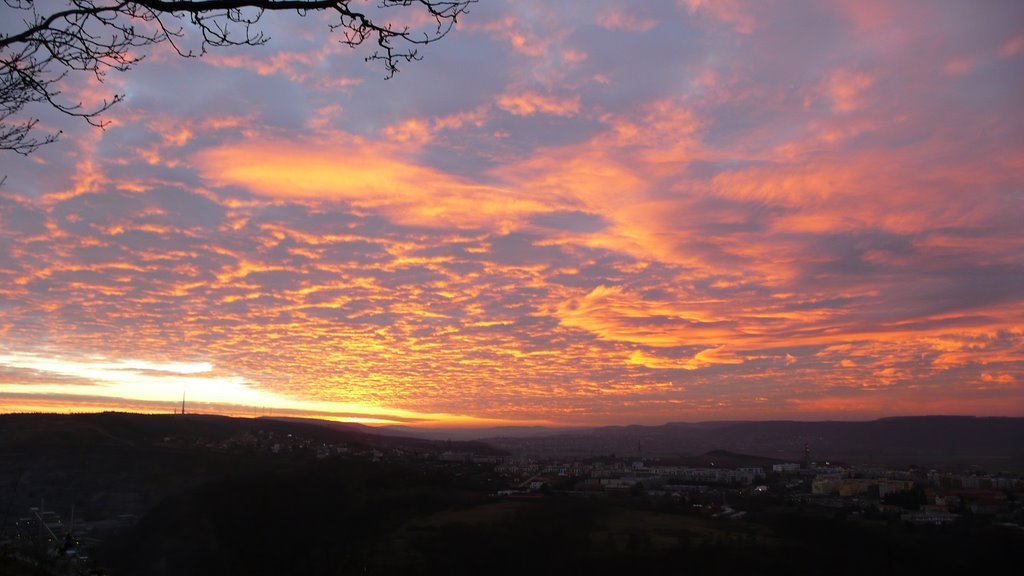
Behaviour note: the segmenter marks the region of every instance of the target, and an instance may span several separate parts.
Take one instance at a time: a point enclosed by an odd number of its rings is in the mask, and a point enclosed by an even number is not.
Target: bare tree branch
[[[290,11],[302,16],[312,11],[333,13],[338,19],[329,28],[340,33],[339,42],[354,47],[372,39],[378,48],[365,60],[382,62],[388,79],[398,71],[398,64],[420,59],[415,47],[442,39],[476,0],[377,0],[375,7],[364,0],[62,0],[64,8],[43,15],[36,0],[3,0],[0,9],[6,27],[19,20],[25,25],[16,32],[0,35],[0,149],[26,155],[58,138],[59,132],[36,136],[39,119],[24,116],[25,107],[31,103],[40,103],[101,128],[107,124],[98,117],[124,97],[116,94],[93,107],[85,107],[82,102],[63,98],[57,86],[70,72],[90,72],[101,82],[108,70],[127,71],[143,58],[136,50],[166,42],[182,57],[203,55],[209,48],[264,44],[269,39],[257,26],[266,11]],[[427,30],[413,30],[381,19],[388,9],[416,9],[429,17],[432,24]],[[183,48],[181,41],[189,28],[200,38],[198,52]]]

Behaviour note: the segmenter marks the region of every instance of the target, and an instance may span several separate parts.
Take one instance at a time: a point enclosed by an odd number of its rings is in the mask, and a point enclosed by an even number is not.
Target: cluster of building
[[[743,517],[736,511],[744,497],[773,496],[794,505],[807,505],[852,510],[858,513],[868,510],[918,524],[949,524],[968,513],[1010,522],[1024,520],[1024,478],[1010,474],[961,474],[922,469],[894,470],[884,468],[828,465],[820,466],[813,463],[782,463],[766,467],[751,466],[730,468],[714,466],[700,467],[648,464],[638,461],[618,461],[579,462],[510,460],[495,465],[495,472],[506,478],[510,487],[499,495],[520,497],[531,492],[556,490],[582,496],[611,495],[625,493],[650,497],[666,497],[693,502],[694,507],[712,511],[730,510],[730,517]]]
[[[412,452],[399,448],[386,448],[323,442],[295,435],[262,430],[211,443],[209,448],[258,450],[278,454],[302,452],[320,459],[335,457],[432,461],[442,465],[470,465],[488,468],[505,481],[507,487],[497,493],[502,496],[523,497],[540,492],[556,491],[583,496],[629,494],[689,501],[697,508],[710,511],[723,508],[734,512],[730,517],[741,517],[734,503],[749,496],[777,496],[792,504],[885,513],[913,523],[950,524],[966,513],[1013,520],[1024,518],[1024,478],[1010,474],[957,473],[934,470],[895,470],[877,467],[843,466],[810,462],[805,447],[805,461],[776,463],[769,466],[710,466],[697,467],[644,462],[639,459],[600,459],[589,461],[507,457],[441,448],[434,452]]]
[[[181,438],[169,436],[163,438],[163,445],[183,445],[213,450],[230,451],[243,450],[283,455],[292,454],[312,455],[318,459],[337,457],[354,457],[378,460],[388,455],[401,457],[409,455],[406,451],[396,448],[387,450],[360,444],[351,444],[344,442],[327,442],[296,434],[276,432],[269,430],[255,430],[234,435],[225,439],[207,439]]]
[[[75,523],[73,506],[71,510],[71,520],[67,524],[56,511],[47,509],[42,501],[38,507],[30,507],[27,515],[19,518],[10,526],[0,531],[0,548],[4,549],[9,566],[16,567],[36,573],[57,574],[81,574],[89,557],[84,553],[85,546],[98,542],[92,535],[92,528]]]

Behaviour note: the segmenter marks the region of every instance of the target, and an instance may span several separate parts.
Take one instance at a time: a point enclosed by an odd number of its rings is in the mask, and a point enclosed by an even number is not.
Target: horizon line
[[[334,424],[361,426],[370,429],[384,429],[407,428],[421,430],[479,430],[509,428],[534,428],[558,430],[573,430],[603,428],[620,428],[639,427],[654,428],[676,424],[698,425],[704,424],[759,423],[864,423],[898,419],[953,418],[988,419],[1022,419],[1024,416],[954,414],[892,415],[861,419],[788,419],[784,418],[760,419],[701,420],[697,421],[675,420],[658,423],[641,423],[576,425],[502,424],[487,426],[460,425],[444,426],[421,423],[381,423],[373,424],[352,420],[340,420],[316,416],[264,415],[249,415],[199,411],[182,414],[176,411],[166,412],[114,410],[44,411],[24,410],[26,411],[0,411],[0,416],[70,416],[116,414],[139,416],[190,416],[256,420],[257,419],[280,420],[313,421]]]

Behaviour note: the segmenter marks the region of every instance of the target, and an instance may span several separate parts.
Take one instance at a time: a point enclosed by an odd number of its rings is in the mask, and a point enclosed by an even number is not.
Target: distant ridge
[[[812,458],[818,461],[839,460],[881,463],[925,463],[984,461],[1024,462],[1024,417],[913,416],[909,417],[889,417],[865,422],[831,421],[810,422],[784,421],[675,422],[657,426],[610,426],[521,438],[502,437],[480,438],[486,442],[513,452],[542,455],[560,453],[579,456],[592,456],[601,454],[664,456],[699,455],[715,450],[724,450],[796,461],[802,458],[804,443],[810,447]]]
[[[521,426],[504,426],[480,428],[419,428],[411,426],[395,425],[373,427],[381,433],[437,440],[475,440],[487,438],[502,437],[518,438],[550,435],[589,430],[593,428],[585,427],[571,427]]]

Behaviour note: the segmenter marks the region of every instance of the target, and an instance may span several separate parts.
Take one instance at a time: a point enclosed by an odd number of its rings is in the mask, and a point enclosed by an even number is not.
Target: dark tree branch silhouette
[[[373,40],[377,49],[365,59],[381,61],[389,78],[397,72],[399,64],[419,59],[416,47],[443,38],[475,0],[376,0],[376,4],[360,0],[2,0],[0,24],[0,149],[27,155],[58,138],[59,133],[37,133],[38,118],[24,117],[26,105],[37,102],[98,127],[107,125],[99,116],[124,98],[117,93],[91,107],[63,97],[58,85],[72,71],[92,73],[100,82],[109,70],[127,71],[143,58],[138,49],[166,42],[182,57],[200,56],[211,47],[262,45],[270,39],[257,27],[266,11],[288,11],[304,17],[308,12],[330,12],[338,17],[329,29],[339,33],[341,43],[354,47]],[[390,9],[415,9],[428,18],[429,26],[415,29],[396,24],[387,18]],[[200,44],[192,50],[183,46],[187,28],[197,32]]]

